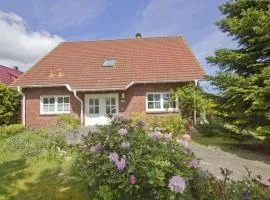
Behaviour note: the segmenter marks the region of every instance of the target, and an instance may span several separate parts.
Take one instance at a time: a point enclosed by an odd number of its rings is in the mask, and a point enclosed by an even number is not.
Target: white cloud
[[[23,18],[13,13],[0,12],[0,64],[11,66],[15,65],[19,66],[23,70],[25,70],[32,65],[39,59],[43,56],[63,40],[62,38],[56,35],[53,35],[46,31],[40,31],[36,32],[29,30],[26,23]]]

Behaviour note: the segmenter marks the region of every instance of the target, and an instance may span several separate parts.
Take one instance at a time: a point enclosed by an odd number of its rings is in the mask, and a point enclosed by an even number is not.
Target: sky
[[[52,49],[62,41],[96,40],[103,39],[134,38],[136,33],[140,32],[143,37],[162,36],[179,35],[184,36],[197,58],[207,74],[213,74],[217,68],[208,65],[205,60],[206,56],[212,55],[215,49],[233,46],[232,40],[223,33],[215,26],[215,22],[222,17],[217,7],[225,0],[29,0],[25,1],[19,0],[0,0],[0,64],[8,66],[19,66],[21,70],[25,71]]]

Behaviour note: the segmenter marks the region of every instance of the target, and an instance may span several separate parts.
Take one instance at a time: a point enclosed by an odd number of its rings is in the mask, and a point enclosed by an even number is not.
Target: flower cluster
[[[189,161],[189,166],[193,168],[197,168],[199,164],[199,163],[197,159],[191,159],[193,160]]]
[[[126,149],[130,148],[130,143],[128,142],[123,142],[120,144],[121,148]]]
[[[133,185],[135,184],[137,180],[135,175],[131,175],[129,178],[129,182]]]
[[[121,128],[120,130],[119,128],[118,134],[122,136],[126,135],[128,132],[129,131],[125,128]]]
[[[121,170],[125,169],[126,165],[126,161],[124,157],[123,156],[120,160],[118,153],[114,152],[110,152],[109,159],[109,160],[117,166],[118,170],[123,171]]]
[[[186,140],[180,140],[180,145],[184,147],[185,148],[189,147],[188,146],[188,141]]]
[[[150,132],[148,136],[152,139],[156,140],[161,138],[162,136],[163,135],[159,132],[152,132],[151,134]]]
[[[100,151],[102,147],[101,144],[97,144],[93,146],[92,146],[90,150],[92,152],[96,152]]]
[[[179,192],[182,193],[183,193],[183,192],[185,188],[185,182],[183,178],[179,176],[173,176],[169,181],[168,187],[169,187],[172,192],[179,193]]]

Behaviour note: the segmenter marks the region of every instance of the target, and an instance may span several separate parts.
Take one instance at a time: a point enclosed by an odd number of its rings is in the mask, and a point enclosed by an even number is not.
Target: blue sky
[[[0,5],[0,64],[13,65],[19,65],[24,71],[28,68],[62,40],[69,40],[67,41],[127,38],[133,38],[137,32],[142,33],[143,37],[175,35],[182,35],[185,37],[202,66],[208,74],[214,73],[215,68],[208,66],[204,59],[205,56],[213,54],[214,49],[225,47],[231,47],[232,43],[231,39],[217,29],[214,23],[222,17],[216,7],[224,0],[114,0],[29,0],[25,1],[17,0],[1,0]]]

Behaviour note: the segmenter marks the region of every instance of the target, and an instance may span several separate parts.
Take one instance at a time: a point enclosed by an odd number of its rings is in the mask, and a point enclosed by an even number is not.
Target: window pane
[[[48,112],[48,105],[43,105],[43,112]]]
[[[160,102],[155,102],[155,108],[160,108]]]
[[[112,115],[114,113],[116,113],[116,107],[114,106],[111,107],[111,111]]]
[[[55,105],[49,105],[49,110],[50,112],[54,112],[55,110]]]
[[[154,107],[154,103],[152,102],[148,102],[148,109],[153,109]]]
[[[69,111],[69,104],[64,104],[64,111]]]
[[[154,100],[157,101],[161,100],[160,99],[160,94],[155,94],[154,96]]]
[[[89,107],[89,113],[92,114],[94,113],[94,111],[93,107]]]
[[[43,104],[48,104],[49,101],[48,98],[43,98]]]
[[[49,102],[51,103],[49,104],[54,104],[55,102],[55,98],[53,97],[54,98],[50,98]]]
[[[99,114],[99,106],[95,106],[95,114]]]
[[[153,101],[153,94],[149,94],[148,97],[148,101]]]
[[[111,105],[116,105],[116,100],[113,96],[111,99]]]
[[[168,100],[169,99],[169,95],[170,94],[167,93],[163,94],[163,98],[164,100]]]
[[[58,103],[63,103],[63,97],[58,97],[57,100]]]
[[[169,105],[167,100],[164,100],[163,103],[163,107],[165,108],[169,108]]]
[[[69,97],[64,97],[64,103],[69,103]]]
[[[91,97],[89,100],[89,105],[93,105],[93,99]]]
[[[63,104],[58,103],[57,107],[57,111],[63,111]]]
[[[110,105],[110,98],[106,98],[106,105]]]
[[[176,108],[176,101],[174,101],[170,103],[170,108]]]
[[[95,105],[99,105],[99,99],[97,97],[95,100]]]
[[[106,106],[106,113],[108,114],[112,113],[111,112],[110,106]]]

